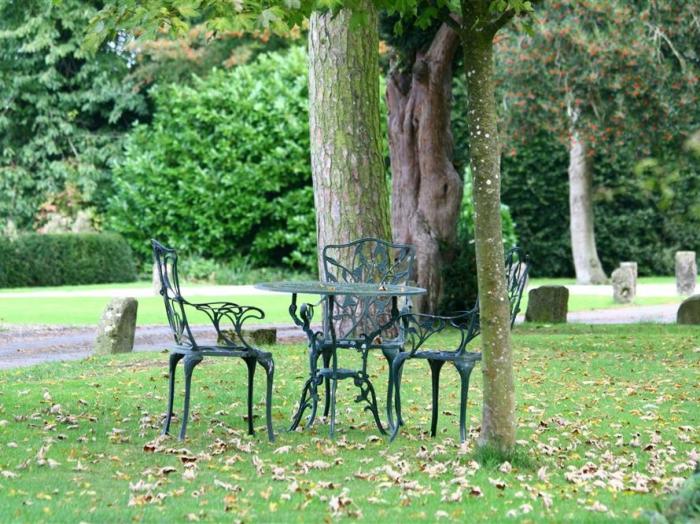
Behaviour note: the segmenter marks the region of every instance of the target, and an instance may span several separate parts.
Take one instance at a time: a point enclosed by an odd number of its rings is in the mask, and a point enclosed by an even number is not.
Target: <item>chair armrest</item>
[[[261,320],[265,318],[265,312],[259,308],[251,306],[242,306],[235,303],[229,302],[195,303],[183,301],[184,304],[204,313],[208,316],[217,333],[218,339],[224,341],[226,345],[235,346],[243,345],[246,349],[256,349],[248,343],[243,335],[242,330],[244,322],[250,319],[254,319]],[[233,329],[240,343],[230,336],[230,329]]]
[[[478,307],[467,311],[455,312],[449,315],[437,315],[410,313],[404,312],[399,316],[400,324],[405,341],[405,346],[412,355],[432,337],[448,328],[453,328],[459,330],[461,338],[456,352],[464,352],[467,344],[479,334],[479,312]]]

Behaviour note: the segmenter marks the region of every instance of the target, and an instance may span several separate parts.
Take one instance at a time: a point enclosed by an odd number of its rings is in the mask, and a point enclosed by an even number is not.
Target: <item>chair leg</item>
[[[438,400],[439,392],[439,377],[441,369],[444,364],[444,360],[431,360],[427,360],[431,368],[432,390],[432,406],[431,429],[431,436],[435,438],[436,434],[437,424],[439,412]]]
[[[325,383],[324,409],[323,413],[325,418],[329,416],[330,404],[330,378],[326,377],[324,381]],[[322,351],[323,368],[329,368],[331,363],[332,352],[327,350]]]
[[[202,360],[202,356],[189,354],[184,358],[185,382],[185,395],[183,415],[183,419],[179,439],[184,441],[185,437],[189,413],[190,396],[192,374],[194,369]]]
[[[462,443],[466,441],[466,417],[468,394],[469,382],[471,373],[474,367],[474,362],[463,363],[465,362],[456,361],[454,363],[460,376],[461,381],[460,402],[460,439]]]
[[[266,423],[269,441],[272,442],[275,440],[272,424],[272,396],[274,373],[274,362],[271,358],[258,361],[261,366],[266,372]]]
[[[167,411],[166,417],[162,433],[164,436],[169,434],[173,411],[174,397],[175,377],[177,365],[184,356],[182,353],[171,353],[169,359],[169,389]]]
[[[246,363],[248,371],[248,395],[247,399],[248,413],[248,435],[254,435],[253,412],[253,401],[254,381],[254,377],[256,369],[257,359],[254,357],[244,357],[243,359]]]
[[[391,377],[390,382],[393,383],[395,390],[393,402],[394,402],[394,406],[397,411],[397,423],[391,428],[392,430],[390,441],[393,442],[397,435],[401,424],[398,423],[398,413],[400,410],[400,379],[403,365],[408,355],[401,352],[395,359],[391,367]]]

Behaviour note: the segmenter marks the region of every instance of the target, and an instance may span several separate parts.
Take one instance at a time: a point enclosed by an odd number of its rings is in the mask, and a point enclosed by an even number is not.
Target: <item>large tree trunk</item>
[[[389,194],[381,148],[377,12],[370,0],[363,0],[361,8],[366,18],[365,23],[350,28],[351,12],[345,8],[334,15],[330,12],[313,14],[310,21],[309,36],[309,100],[312,172],[317,222],[317,237],[319,253],[323,246],[332,243],[342,243],[368,236],[389,240],[391,236],[389,213]],[[319,269],[322,269],[319,255]]]
[[[481,325],[482,367],[484,382],[482,424],[479,444],[507,451],[514,447],[516,426],[513,363],[511,343],[509,302],[507,296],[500,205],[500,146],[498,137],[493,62],[493,34],[478,27],[478,19],[488,17],[488,2],[481,2],[482,12],[474,13],[471,0],[462,0],[463,15],[465,31],[463,35],[464,62],[468,91],[468,123],[470,147],[470,163],[473,176],[473,197],[475,209],[475,241]]]
[[[603,284],[607,282],[607,278],[600,261],[597,252],[594,233],[594,222],[592,198],[592,171],[585,144],[577,131],[572,130],[570,141],[570,160],[568,172],[569,178],[570,222],[571,243],[577,284]]]
[[[443,292],[442,267],[452,259],[456,240],[457,224],[463,191],[463,184],[452,162],[453,144],[450,117],[451,108],[452,62],[459,45],[459,37],[456,31],[443,24],[437,33],[428,50],[417,55],[411,72],[392,69],[388,79],[387,88],[389,145],[392,171],[392,221],[394,241],[413,244],[417,247],[416,265],[418,286],[428,289],[428,295],[414,299],[414,307],[418,310],[437,311]]]

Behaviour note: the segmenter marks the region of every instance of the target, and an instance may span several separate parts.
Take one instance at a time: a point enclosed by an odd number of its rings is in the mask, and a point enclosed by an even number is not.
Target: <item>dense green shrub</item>
[[[474,305],[478,292],[476,269],[476,260],[474,238],[474,209],[472,195],[472,181],[469,169],[467,167],[464,178],[464,193],[458,225],[458,241],[453,262],[445,266],[443,273],[445,280],[445,290],[440,308],[442,312],[447,313],[455,311],[462,311],[470,308]],[[517,245],[517,238],[515,226],[508,206],[502,204],[501,209],[502,230],[505,250]]]
[[[129,76],[130,69],[127,56],[120,54],[120,41],[112,50],[105,48],[88,57],[82,49],[85,29],[101,4],[92,0],[24,0],[20,2],[0,1],[0,231],[9,220],[21,230],[29,230],[43,220],[37,216],[42,206],[73,218],[77,211],[86,207],[102,208],[110,191],[110,164],[121,152],[124,135],[136,118],[147,118],[149,109],[144,93]],[[66,194],[72,195],[65,206]]]
[[[146,260],[150,255],[149,238],[157,238],[186,254],[226,261],[235,256],[248,256],[254,265],[285,264],[292,267],[315,267],[315,220],[310,170],[307,86],[307,59],[303,49],[295,48],[285,52],[262,55],[255,61],[226,72],[216,71],[190,86],[172,85],[160,87],[154,93],[156,108],[152,124],[137,126],[128,140],[125,161],[115,169],[116,193],[111,202],[108,221],[112,228],[125,236],[135,251]]]
[[[136,277],[136,270],[130,247],[120,235],[105,233],[92,233],[76,234],[66,233],[64,234],[26,234],[13,239],[0,236],[0,287],[24,287],[69,285],[134,281]]]

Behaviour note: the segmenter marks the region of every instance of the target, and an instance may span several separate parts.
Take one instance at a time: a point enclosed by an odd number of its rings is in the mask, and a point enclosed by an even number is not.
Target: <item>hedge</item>
[[[137,276],[136,268],[130,247],[120,235],[108,233],[25,234],[13,239],[0,236],[0,288],[72,285],[135,281]]]
[[[204,79],[195,79],[192,86],[166,85],[154,91],[155,113],[151,124],[137,126],[129,137],[124,161],[115,170],[116,191],[108,210],[109,227],[125,237],[140,258],[150,258],[150,238],[157,238],[187,255],[195,255],[224,262],[245,255],[253,265],[286,265],[292,267],[315,268],[315,219],[309,153],[307,59],[304,49],[294,48],[287,51],[261,55],[254,62],[238,66],[229,71],[214,71]]]

